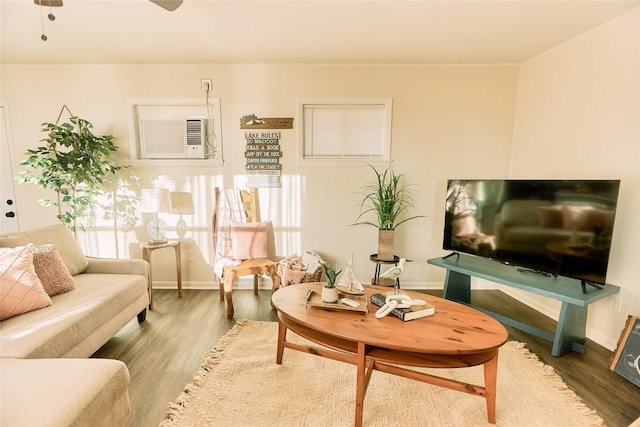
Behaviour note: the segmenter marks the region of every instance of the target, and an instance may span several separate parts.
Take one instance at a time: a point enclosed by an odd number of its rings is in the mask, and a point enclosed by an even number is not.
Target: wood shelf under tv
[[[581,280],[560,276],[533,274],[531,270],[521,269],[486,258],[457,254],[454,256],[429,259],[427,263],[447,269],[443,292],[444,298],[462,303],[473,307],[490,315],[505,324],[552,342],[552,355],[558,357],[572,350],[581,354],[585,352],[587,313],[589,304],[620,292],[619,286],[607,284],[601,287],[589,287],[584,293]],[[518,289],[561,301],[562,305],[555,333],[552,334],[471,304],[471,276],[484,279]]]

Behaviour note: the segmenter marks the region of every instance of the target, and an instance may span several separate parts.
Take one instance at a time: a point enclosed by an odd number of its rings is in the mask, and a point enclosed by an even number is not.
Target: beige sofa
[[[555,241],[567,241],[572,237],[584,241],[592,241],[594,237],[593,226],[602,225],[603,230],[608,226],[604,223],[610,221],[609,228],[613,225],[613,218],[607,219],[612,213],[607,211],[568,205],[553,205],[550,200],[509,200],[504,204],[500,213],[496,218],[494,247],[497,251],[523,253],[529,255],[549,256],[548,244]],[[588,219],[579,221],[574,220],[573,210],[582,213],[582,217],[589,215]]]
[[[51,305],[4,319],[0,323],[0,422],[1,426],[115,426],[123,423],[129,411],[128,389],[129,373],[125,364],[118,360],[88,359],[121,328],[137,316],[139,322],[144,322],[149,301],[148,264],[145,260],[126,260],[102,259],[86,257],[68,229],[62,223],[40,229],[0,236],[0,247],[21,247],[27,245],[54,245],[72,278],[74,289],[51,297]]]

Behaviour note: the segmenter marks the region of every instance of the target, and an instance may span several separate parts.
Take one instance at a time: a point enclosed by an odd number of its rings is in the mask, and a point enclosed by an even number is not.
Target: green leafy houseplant
[[[400,225],[410,220],[422,217],[422,215],[418,215],[406,217],[409,210],[414,208],[413,188],[408,184],[401,183],[404,174],[397,175],[390,166],[384,172],[380,172],[368,164],[374,170],[376,180],[362,187],[357,191],[362,197],[359,204],[361,212],[354,225],[369,225],[378,228],[378,249],[377,260],[393,261],[395,257],[394,252],[394,230]],[[364,217],[373,213],[377,221],[359,221]]]
[[[394,230],[403,223],[416,218],[423,217],[422,215],[413,216],[406,218],[401,218],[404,214],[414,207],[413,188],[408,184],[403,184],[400,182],[403,174],[397,175],[389,166],[384,172],[380,172],[371,165],[367,165],[375,172],[376,180],[361,187],[358,192],[362,197],[359,203],[361,212],[354,225],[370,225],[382,230]],[[376,222],[370,221],[360,221],[361,218],[371,213],[375,214]]]
[[[34,169],[21,172],[17,179],[21,183],[34,184],[46,189],[51,189],[57,192],[57,200],[44,199],[39,201],[43,206],[58,206],[58,219],[77,233],[78,219],[87,218],[90,225],[94,221],[96,205],[93,200],[99,194],[106,179],[124,167],[116,165],[109,156],[118,149],[113,141],[114,137],[110,135],[97,136],[93,134],[93,125],[87,120],[71,115],[68,123],[42,123],[42,131],[47,133],[47,138],[43,139],[44,145],[27,151],[28,158],[19,164]]]
[[[331,288],[335,287],[335,282],[338,275],[340,274],[341,270],[337,272],[338,266],[336,265],[329,265],[325,263],[324,263],[320,265],[322,265],[325,275],[327,279],[327,283],[326,287]]]
[[[339,292],[335,284],[337,278],[341,271],[337,271],[338,268],[337,265],[330,265],[325,263],[321,263],[327,279],[327,284],[323,286],[322,290],[321,295],[322,300],[327,303],[334,303],[338,301],[339,297]]]

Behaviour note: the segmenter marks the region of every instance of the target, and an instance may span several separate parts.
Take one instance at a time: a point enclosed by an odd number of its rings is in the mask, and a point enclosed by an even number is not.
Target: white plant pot
[[[334,303],[338,301],[339,297],[339,293],[337,288],[335,287],[331,287],[323,286],[322,291],[321,297],[324,302],[330,303]]]

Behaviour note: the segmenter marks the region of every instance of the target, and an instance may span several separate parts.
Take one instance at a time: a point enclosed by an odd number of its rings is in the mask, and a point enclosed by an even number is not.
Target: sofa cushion
[[[11,248],[0,248],[0,321],[51,305],[51,300],[45,291],[41,282],[35,270],[33,262],[32,245],[28,245]]]
[[[569,230],[588,231],[593,231],[597,228],[602,229],[608,229],[610,233],[613,225],[615,211],[609,211],[602,209],[594,208],[590,206],[577,206],[565,205],[562,210],[564,223],[564,228]]]
[[[49,296],[53,296],[73,290],[75,287],[73,278],[70,274],[55,245],[49,244],[38,246],[32,246],[34,268],[42,283],[45,290]]]
[[[85,271],[88,266],[88,261],[79,245],[68,228],[63,223],[50,226],[38,229],[4,235],[0,236],[0,247],[10,247],[23,246],[29,243],[36,245],[51,244],[56,245],[65,264],[70,274],[74,276]]]
[[[547,206],[539,207],[538,211],[540,226],[544,228],[563,228],[563,215],[562,206],[554,205],[556,206]]]
[[[143,309],[148,302],[148,294],[147,281],[143,276],[135,274],[85,274],[74,276],[75,290],[52,297],[53,305],[44,309],[34,311],[18,316],[0,322],[0,357],[24,358],[89,357],[120,329]]]
[[[518,225],[525,226],[538,226],[540,222],[539,215],[537,211],[538,207],[549,206],[551,201],[539,200],[521,200],[515,199],[505,202],[501,210],[500,217],[501,222],[506,226],[514,226]]]
[[[122,426],[130,409],[128,391],[130,376],[126,366],[122,361],[103,359],[0,359],[0,407],[0,426]]]

